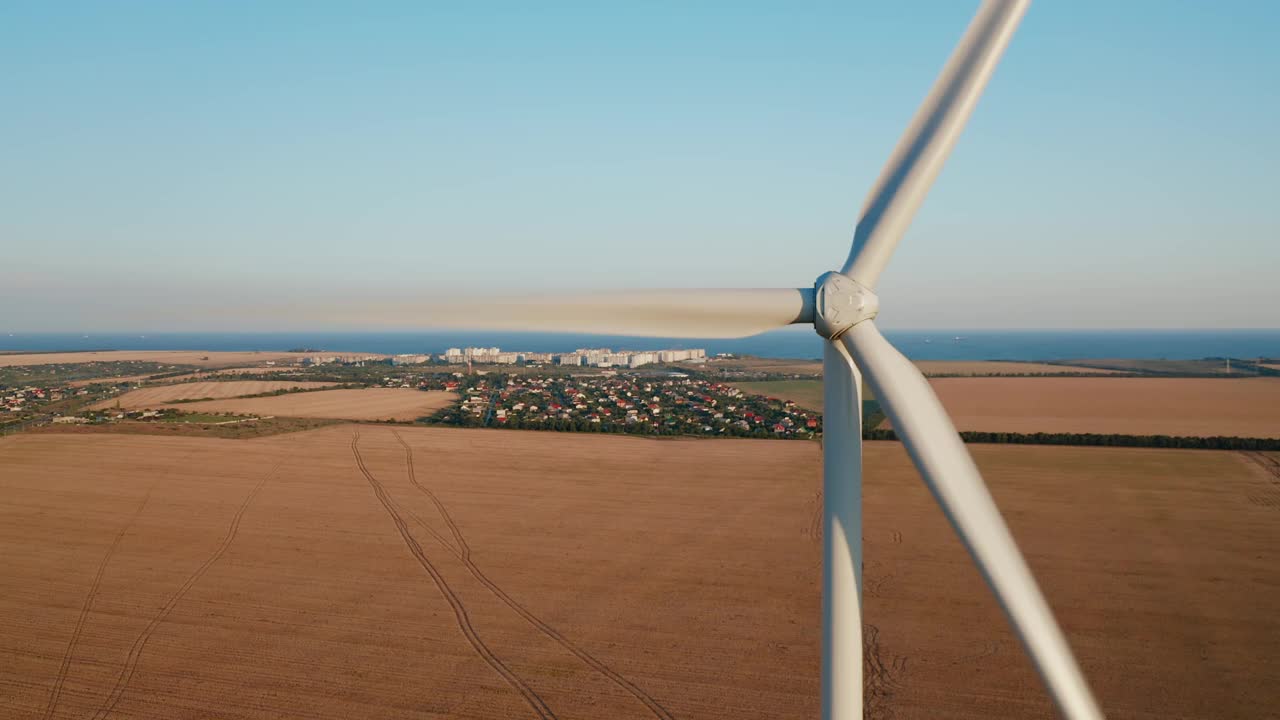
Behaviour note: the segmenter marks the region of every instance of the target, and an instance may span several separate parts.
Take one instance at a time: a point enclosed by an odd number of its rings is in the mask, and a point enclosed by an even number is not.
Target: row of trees
[[[959,433],[965,442],[975,443],[1131,447],[1232,450],[1280,451],[1280,439],[1225,436],[1197,437],[1157,435],[1098,434],[1092,433],[1022,433],[963,431]],[[898,440],[896,433],[891,429],[864,430],[863,437],[869,440]]]
[[[1019,433],[963,431],[959,433],[966,443],[1051,445],[1233,450],[1280,451],[1280,439],[1225,436],[1204,437],[1078,433]],[[666,436],[689,435],[688,429],[648,423],[620,423],[610,422],[594,423],[580,419],[525,420],[513,418],[500,427],[511,429]],[[485,426],[484,419],[465,412],[433,418],[428,421],[465,427],[481,427]],[[766,428],[756,427],[746,430],[730,425],[716,435],[752,438],[774,438],[779,437]],[[897,437],[893,429],[864,429],[863,439],[897,441]]]

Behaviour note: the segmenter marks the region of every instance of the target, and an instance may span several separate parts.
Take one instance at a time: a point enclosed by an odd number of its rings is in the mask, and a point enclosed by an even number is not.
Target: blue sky
[[[423,302],[447,293],[653,286],[802,286],[843,261],[864,194],[971,16],[973,5],[953,1],[886,3],[184,3],[127,2],[0,4],[0,239],[6,271],[0,284],[0,329],[11,331],[286,330],[325,327],[306,307],[327,303]],[[956,150],[881,283],[882,323],[889,327],[1280,327],[1280,213],[1275,202],[1280,129],[1280,3],[1128,2],[1034,4]]]

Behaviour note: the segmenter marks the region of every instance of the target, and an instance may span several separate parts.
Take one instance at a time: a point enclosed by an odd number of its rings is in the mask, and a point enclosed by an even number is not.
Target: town
[[[396,365],[428,363],[435,359],[441,362],[454,365],[463,364],[526,365],[534,366],[554,364],[564,366],[583,366],[605,368],[618,367],[634,369],[648,364],[682,362],[701,363],[706,361],[707,355],[705,349],[672,349],[649,351],[617,351],[607,348],[582,348],[562,353],[547,353],[520,351],[503,351],[499,348],[466,347],[462,348],[450,348],[438,356],[406,354],[391,356],[391,362]]]
[[[4,390],[5,394],[0,397],[0,412],[15,413],[20,413],[32,407],[42,403],[62,400],[65,395],[74,391],[60,387],[46,387],[26,386]],[[79,394],[88,394],[88,390],[80,390]]]
[[[147,384],[211,381],[216,379],[326,381],[345,387],[412,388],[453,392],[457,399],[448,407],[416,420],[421,423],[473,427],[662,435],[689,435],[813,439],[821,432],[821,415],[791,402],[752,394],[718,381],[700,367],[709,361],[705,349],[619,350],[592,347],[553,353],[506,351],[496,347],[450,348],[443,353],[391,355],[309,352],[303,357],[266,360],[257,368],[243,368],[234,375],[221,376],[192,367],[167,366],[150,368],[156,374],[127,377],[92,377],[120,367],[64,367],[39,377],[40,385],[7,386],[0,404],[4,432],[42,424],[138,422],[173,420],[184,411],[170,408],[161,413],[124,410],[88,410],[89,406]],[[37,379],[30,368],[9,368],[14,378]],[[72,382],[56,379],[68,376],[87,378]]]
[[[421,385],[459,392],[462,401],[430,420],[441,424],[589,432],[612,432],[657,435],[705,435],[813,439],[821,430],[821,414],[797,406],[792,402],[748,394],[735,387],[688,376],[681,372],[660,376],[623,374],[563,376],[457,375],[445,380],[423,381]]]

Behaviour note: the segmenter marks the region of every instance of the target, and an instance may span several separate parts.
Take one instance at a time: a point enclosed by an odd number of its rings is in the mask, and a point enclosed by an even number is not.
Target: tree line
[[[1192,436],[1144,435],[1082,433],[1017,433],[1005,432],[961,431],[960,436],[967,443],[1060,445],[1071,446],[1145,447],[1156,448],[1275,451],[1280,451],[1280,438],[1258,438],[1227,436],[1196,437]],[[899,440],[893,429],[864,429],[863,438],[869,440]]]

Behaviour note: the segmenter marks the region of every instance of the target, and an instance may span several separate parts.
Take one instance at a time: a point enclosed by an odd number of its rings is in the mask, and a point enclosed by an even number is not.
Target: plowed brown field
[[[70,387],[82,387],[97,384],[110,384],[133,382],[145,380],[152,376],[148,374],[140,375],[118,376],[95,378],[72,381],[65,384]]]
[[[953,375],[970,376],[1057,374],[1070,373],[1074,374],[1103,375],[1127,374],[1121,370],[1093,368],[1069,365],[1011,361],[978,361],[914,360],[914,364],[924,373],[932,375]],[[708,364],[692,366],[704,370],[737,369],[758,372],[817,376],[822,376],[822,362],[791,359],[746,358],[717,359]]]
[[[269,397],[202,401],[170,406],[194,412],[227,412],[294,417],[331,418],[358,420],[390,420],[407,421],[417,419],[449,405],[455,398],[454,393],[398,388],[372,388],[368,389],[326,390]]]
[[[270,374],[284,372],[299,372],[303,370],[297,365],[288,364],[268,367],[264,366],[254,367],[241,367],[198,370],[188,374],[174,376],[165,378],[164,382],[179,382],[197,378],[205,378],[217,376],[253,374]]]
[[[818,715],[819,457],[814,443],[751,440],[669,441],[549,433],[339,426],[248,441],[101,435],[17,435],[0,442],[0,717],[256,718],[812,718]],[[1280,481],[1254,458],[1241,453],[1125,449],[976,446],[976,456],[1111,718],[1265,717],[1280,701],[1273,679],[1280,643]],[[869,443],[867,458],[865,601],[873,663],[868,682],[873,718],[1048,718],[1052,711],[1004,618],[896,443]]]
[[[1094,378],[1074,377],[1066,378],[943,378],[930,381],[960,430],[1033,433],[1048,432],[1194,436],[1280,437],[1280,378]]]
[[[191,382],[149,387],[131,391],[92,406],[94,408],[115,407],[128,408],[156,408],[173,401],[206,398],[231,398],[297,388],[316,388],[331,387],[337,383],[330,382],[264,381],[229,381],[225,382]]]
[[[913,362],[921,371],[929,375],[964,375],[981,376],[1055,374],[1072,373],[1076,374],[1103,375],[1121,374],[1123,371],[1116,370],[1044,363],[1004,361],[940,361],[918,360]]]

